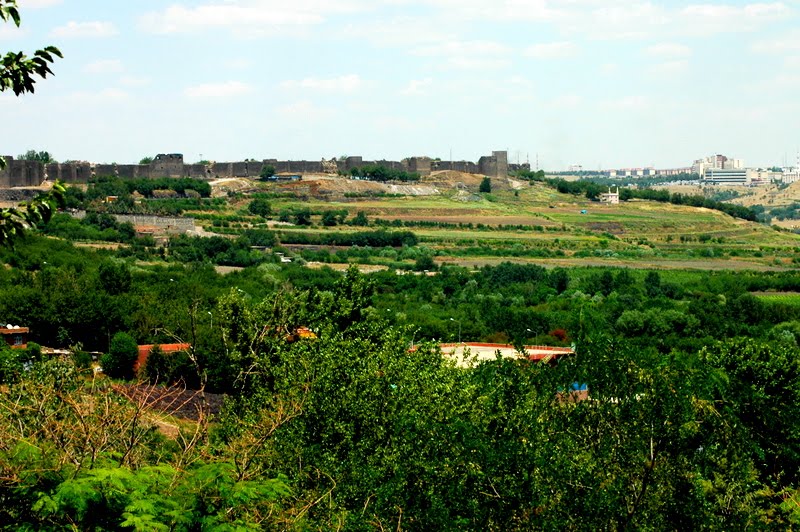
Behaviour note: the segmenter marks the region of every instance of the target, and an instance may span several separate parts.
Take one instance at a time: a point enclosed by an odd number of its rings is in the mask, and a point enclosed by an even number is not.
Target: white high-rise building
[[[720,154],[716,154],[711,156],[695,160],[692,168],[693,172],[702,176],[709,170],[740,170],[744,169],[744,162],[740,159],[732,159]]]

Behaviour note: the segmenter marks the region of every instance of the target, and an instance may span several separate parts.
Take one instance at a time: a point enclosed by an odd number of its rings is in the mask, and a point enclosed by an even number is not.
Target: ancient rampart
[[[506,177],[509,170],[530,169],[529,165],[509,165],[506,151],[494,151],[491,156],[482,156],[477,163],[468,161],[448,161],[434,160],[427,157],[412,157],[397,161],[380,160],[366,161],[359,156],[317,161],[280,161],[276,159],[252,160],[237,162],[214,162],[207,164],[186,164],[182,154],[159,154],[148,164],[96,164],[80,162],[46,164],[30,161],[15,160],[11,157],[5,157],[8,166],[0,172],[0,188],[37,186],[47,179],[52,181],[59,179],[69,184],[84,183],[97,176],[118,176],[124,179],[157,178],[178,178],[185,177],[208,180],[219,178],[258,178],[265,166],[273,166],[277,174],[349,173],[352,169],[370,165],[377,165],[393,169],[419,173],[424,176],[438,170],[456,170],[461,172],[486,175],[492,177]]]

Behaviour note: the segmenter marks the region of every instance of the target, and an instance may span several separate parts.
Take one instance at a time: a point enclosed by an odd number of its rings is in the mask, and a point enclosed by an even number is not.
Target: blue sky
[[[66,57],[54,65],[55,76],[37,84],[36,93],[19,98],[7,93],[0,94],[0,152],[15,155],[31,148],[49,150],[56,158],[125,163],[162,152],[183,152],[187,161],[255,158],[310,159],[347,155],[392,159],[418,155],[473,160],[494,150],[508,149],[511,161],[539,158],[540,168],[561,169],[576,163],[590,169],[639,166],[680,167],[706,154],[723,153],[753,166],[793,163],[800,140],[800,2],[642,2],[630,0],[246,0],[152,1],[19,0],[23,26],[0,25],[0,51],[31,51],[48,44],[57,45]]]

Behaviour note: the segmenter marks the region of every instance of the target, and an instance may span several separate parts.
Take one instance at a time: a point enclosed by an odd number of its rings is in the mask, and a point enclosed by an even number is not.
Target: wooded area
[[[789,528],[797,521],[799,455],[798,304],[752,294],[799,289],[798,273],[691,273],[593,269],[571,270],[504,264],[475,271],[447,266],[436,276],[340,273],[263,260],[260,265],[221,277],[200,253],[197,259],[149,266],[121,259],[111,250],[78,249],[66,242],[31,235],[0,255],[11,268],[0,270],[0,317],[32,328],[34,341],[71,346],[71,358],[51,358],[37,349],[2,351],[0,409],[0,522],[23,528],[142,529],[250,528],[447,530]],[[193,348],[182,354],[154,354],[138,377],[158,386],[174,383],[228,396],[220,415],[199,406],[196,421],[166,415],[123,393],[111,378],[93,373],[85,351],[123,353],[122,332],[141,345],[187,341]],[[458,320],[463,339],[575,345],[577,354],[550,365],[503,358],[463,370],[444,360],[432,339],[454,340]],[[571,401],[570,389],[588,388],[588,400]],[[299,327],[311,328],[317,338],[298,339]]]

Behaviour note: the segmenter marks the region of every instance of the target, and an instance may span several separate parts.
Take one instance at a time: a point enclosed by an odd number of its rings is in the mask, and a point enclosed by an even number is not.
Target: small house
[[[29,328],[8,324],[4,326],[0,326],[0,333],[6,344],[12,348],[25,349],[27,347]]]
[[[149,356],[154,347],[158,347],[162,353],[167,354],[173,353],[186,352],[192,348],[191,344],[185,343],[175,343],[173,344],[162,344],[140,345],[138,347],[138,356],[137,360],[134,364],[134,371],[138,372],[142,368],[146,365]]]
[[[619,189],[617,186],[615,191],[613,193],[611,187],[609,187],[607,193],[601,193],[599,196],[599,202],[614,205],[620,204],[620,198]]]

